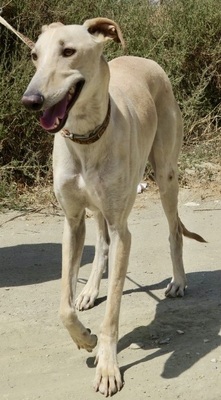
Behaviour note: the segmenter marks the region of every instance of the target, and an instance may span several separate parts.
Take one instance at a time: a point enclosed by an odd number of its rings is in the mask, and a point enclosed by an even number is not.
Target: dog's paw
[[[87,284],[77,298],[75,304],[77,310],[81,311],[86,310],[93,307],[95,301],[98,296],[98,290],[94,288],[87,287]]]
[[[97,344],[97,336],[91,333],[90,329],[85,328],[84,326],[79,320],[74,310],[70,308],[65,312],[61,312],[60,316],[62,321],[64,325],[67,329],[72,339],[78,348],[79,349],[84,349],[88,351],[90,353]]]
[[[95,391],[98,391],[106,397],[111,396],[122,389],[123,383],[120,371],[117,363],[116,346],[114,343],[112,345],[104,341],[102,345],[100,342],[100,344],[96,360],[97,365],[96,369],[96,373],[94,383],[94,387]]]
[[[101,363],[98,362],[95,379],[94,382],[94,387],[95,391],[98,391],[106,397],[111,396],[122,389],[123,385],[122,379],[121,376],[120,371],[117,365],[110,365],[110,364],[101,366]]]
[[[92,351],[97,344],[97,336],[93,334],[91,334],[91,332],[88,328],[84,334],[80,337],[74,339],[74,341],[79,349],[84,349],[89,352],[93,352]]]
[[[185,280],[179,282],[179,283],[177,282],[173,279],[168,285],[165,292],[165,296],[168,297],[174,297],[172,298],[179,297],[183,297],[185,292],[187,285]]]

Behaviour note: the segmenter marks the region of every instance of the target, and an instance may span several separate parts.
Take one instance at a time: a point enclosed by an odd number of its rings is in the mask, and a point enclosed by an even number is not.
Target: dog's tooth
[[[59,118],[56,118],[54,126],[56,128],[59,124]]]

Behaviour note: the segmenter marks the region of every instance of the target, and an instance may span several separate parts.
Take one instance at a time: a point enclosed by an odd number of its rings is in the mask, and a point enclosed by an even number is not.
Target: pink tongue
[[[53,106],[48,109],[44,111],[43,115],[40,119],[40,123],[43,128],[47,130],[53,129],[55,126],[56,119],[58,118],[61,120],[64,118],[68,102],[68,95],[66,95],[62,100]]]

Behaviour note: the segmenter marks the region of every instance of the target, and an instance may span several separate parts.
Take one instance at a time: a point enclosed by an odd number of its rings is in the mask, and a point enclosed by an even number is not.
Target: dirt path
[[[158,199],[150,198],[147,191],[140,196],[130,218],[130,229],[133,237],[131,254],[122,303],[120,327],[119,362],[125,381],[124,389],[114,397],[119,400],[146,399],[221,400],[221,250],[220,246],[221,230],[221,199],[217,197],[202,201],[188,191],[182,191],[180,198],[180,214],[183,221],[188,228],[196,231],[208,240],[209,244],[200,244],[187,239],[184,240],[184,258],[189,285],[185,298],[172,300],[164,298],[164,290],[171,275],[171,269],[167,238],[168,234],[166,222]],[[61,240],[63,217],[40,214],[26,214],[11,212],[0,215],[0,238],[1,242],[0,261],[1,286],[0,291],[0,398],[6,400],[95,400],[103,397],[93,392],[92,383],[95,371],[93,365],[95,352],[90,355],[83,351],[78,351],[71,341],[58,316],[60,285]],[[81,314],[81,319],[94,333],[98,333],[106,301],[107,279],[103,277],[99,299],[95,308]],[[79,292],[88,277],[94,252],[94,222],[92,218],[87,220],[87,237],[78,286]]]

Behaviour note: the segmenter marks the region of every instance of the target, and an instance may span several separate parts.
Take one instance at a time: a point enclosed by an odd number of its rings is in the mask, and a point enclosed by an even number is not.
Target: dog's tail
[[[186,237],[190,238],[202,243],[207,243],[207,242],[204,238],[197,234],[193,232],[191,232],[188,230],[187,229],[179,218],[179,222],[182,230],[182,234]]]

